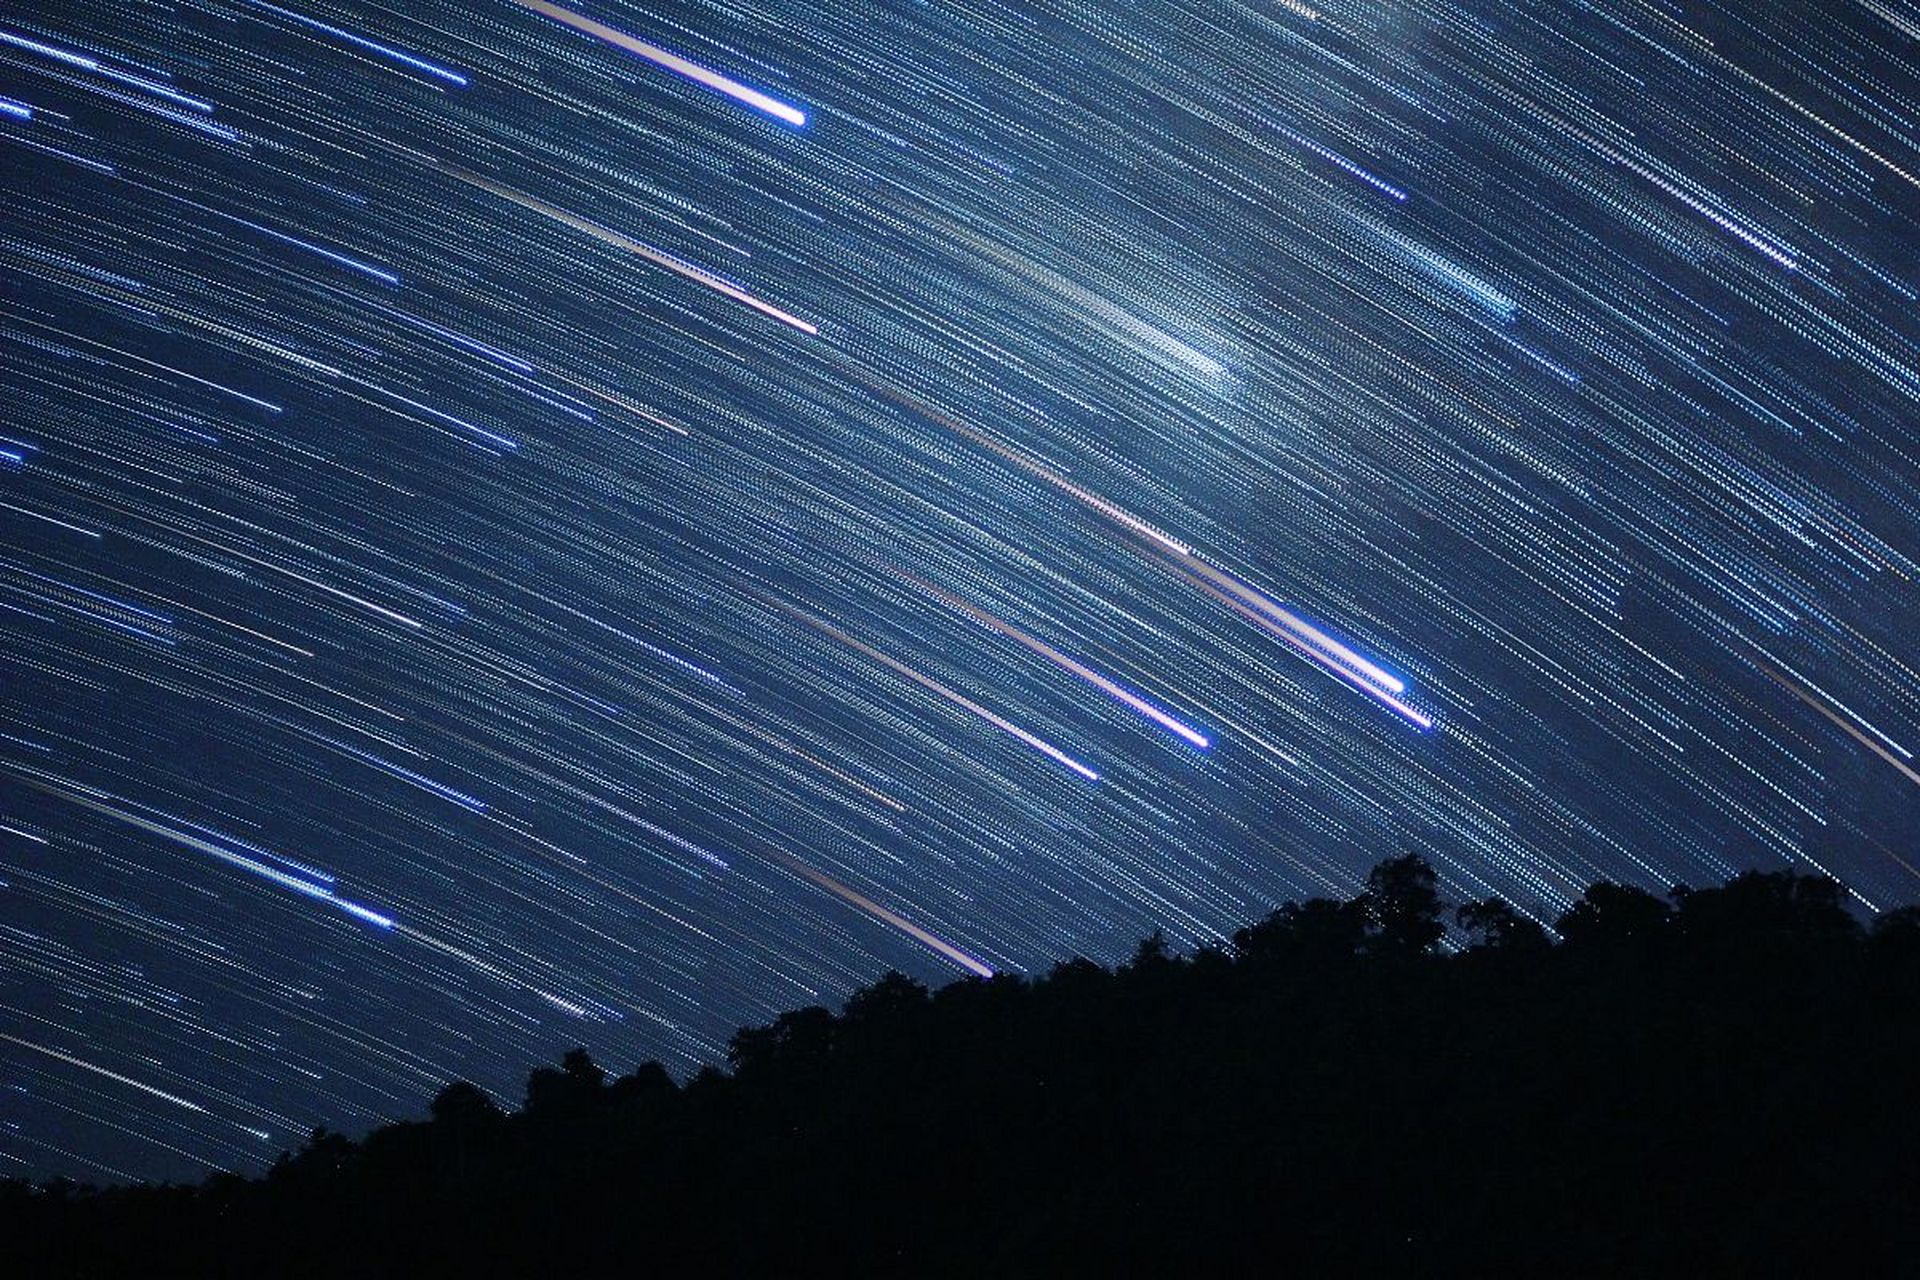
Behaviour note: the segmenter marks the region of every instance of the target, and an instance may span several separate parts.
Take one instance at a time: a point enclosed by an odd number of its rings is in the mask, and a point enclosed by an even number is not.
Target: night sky
[[[1418,850],[1455,901],[1496,892],[1549,923],[1591,880],[1708,884],[1750,865],[1836,875],[1865,915],[1916,898],[1920,521],[1920,6],[1902,0],[1022,3],[514,3],[9,0],[0,10],[0,1175],[176,1176],[258,1167],[318,1123],[349,1130],[419,1112],[438,1085],[464,1075],[513,1102],[528,1066],[582,1043],[611,1069],[719,1060],[731,1031],[900,969],[927,981],[1123,954],[1156,927],[1180,947],[1215,941],[1288,897],[1350,894],[1374,861]]]

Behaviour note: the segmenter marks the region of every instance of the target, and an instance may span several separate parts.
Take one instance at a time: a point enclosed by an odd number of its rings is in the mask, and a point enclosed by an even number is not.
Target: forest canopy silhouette
[[[1659,897],[1627,885],[1596,884],[1548,930],[1498,898],[1446,907],[1429,864],[1411,855],[1379,864],[1354,900],[1290,902],[1222,945],[1176,956],[1157,934],[1116,970],[1076,958],[1037,978],[965,979],[934,992],[895,972],[852,995],[840,1013],[805,1007],[733,1037],[729,1072],[710,1066],[682,1086],[655,1062],[613,1078],[582,1049],[531,1072],[522,1104],[511,1113],[467,1081],[440,1090],[425,1121],[387,1125],[359,1141],[322,1130],[258,1179],[221,1174],[195,1187],[0,1183],[0,1259],[10,1276],[635,1276],[679,1266],[740,1275],[1659,1274],[1824,1275],[1846,1264],[1880,1275],[1920,1268],[1920,1120],[1912,1089],[1920,1054],[1920,907],[1888,912],[1863,928],[1833,881],[1781,871]]]

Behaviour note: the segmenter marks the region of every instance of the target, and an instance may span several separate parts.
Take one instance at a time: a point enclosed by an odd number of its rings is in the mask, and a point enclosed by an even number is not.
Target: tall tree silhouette
[[[1445,934],[1434,868],[1420,855],[1410,854],[1378,864],[1369,874],[1366,889],[1360,900],[1370,929],[1367,939],[1368,949],[1383,954],[1408,956],[1428,954]]]

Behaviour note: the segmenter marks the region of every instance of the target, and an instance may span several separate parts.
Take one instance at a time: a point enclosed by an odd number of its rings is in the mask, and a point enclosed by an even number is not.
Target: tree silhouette
[[[334,1181],[344,1176],[358,1160],[360,1153],[358,1145],[345,1135],[316,1126],[300,1151],[292,1154],[283,1153],[267,1175],[270,1180],[283,1184],[311,1186]]]
[[[1640,888],[1609,883],[1595,883],[1586,890],[1583,898],[1559,918],[1555,928],[1569,944],[1580,947],[1599,947],[1639,943],[1660,936],[1670,921],[1672,910],[1657,897]]]
[[[1751,870],[1732,879],[1723,888],[1700,890],[1676,887],[1672,895],[1677,905],[1673,924],[1681,937],[1694,941],[1736,941],[1744,945],[1776,947],[1838,946],[1856,940],[1861,928],[1842,904],[1842,887],[1828,878],[1803,876],[1791,871],[1763,872]]]
[[[1456,920],[1462,928],[1478,939],[1476,949],[1507,954],[1539,954],[1551,946],[1546,932],[1538,923],[1518,913],[1502,899],[1490,897],[1480,901],[1463,904],[1456,910]]]
[[[1379,863],[1369,874],[1366,890],[1360,899],[1370,930],[1366,946],[1378,954],[1409,956],[1428,954],[1445,934],[1434,868],[1417,854],[1411,854]]]
[[[846,1002],[842,1020],[845,1025],[855,1027],[887,1024],[923,1007],[929,1002],[929,993],[925,986],[896,971],[890,971],[874,983],[853,993]]]
[[[649,1061],[640,1065],[632,1072],[615,1079],[609,1087],[609,1098],[626,1103],[644,1103],[666,1098],[677,1092],[677,1087],[665,1067],[657,1061]]]
[[[1887,969],[1905,969],[1920,966],[1920,906],[1907,906],[1885,912],[1875,919],[1869,942],[1870,953]]]
[[[1123,972],[1138,973],[1149,973],[1159,971],[1173,962],[1172,949],[1163,931],[1158,929],[1139,943],[1133,956],[1123,968]]]
[[[525,1110],[531,1115],[543,1117],[577,1116],[589,1112],[605,1085],[605,1072],[593,1061],[585,1047],[577,1047],[564,1054],[559,1070],[543,1067],[534,1069],[528,1077]]]
[[[433,1099],[429,1108],[429,1113],[434,1122],[443,1125],[468,1127],[487,1124],[503,1119],[504,1114],[486,1093],[477,1086],[467,1081],[456,1081],[443,1088]]]
[[[820,1060],[832,1049],[838,1030],[837,1020],[829,1010],[819,1005],[779,1015],[771,1026],[760,1028],[742,1028],[729,1043],[729,1058],[736,1070],[745,1073],[761,1070],[780,1062]]]
[[[0,1181],[0,1273],[38,1276],[252,1278],[622,1275],[693,1267],[714,1275],[1266,1274],[1281,1249],[1292,1268],[1313,1275],[1445,1274],[1466,1266],[1491,1275],[1832,1274],[1845,1258],[1861,1274],[1909,1274],[1919,1253],[1920,1113],[1907,1096],[1920,1048],[1920,907],[1885,913],[1867,935],[1834,882],[1785,872],[1755,873],[1665,901],[1635,888],[1596,884],[1561,917],[1562,945],[1497,897],[1463,904],[1453,914],[1472,946],[1435,955],[1442,915],[1433,868],[1411,856],[1380,864],[1354,900],[1293,903],[1187,958],[1156,933],[1117,970],[1076,958],[1037,978],[962,979],[935,992],[895,972],[851,994],[839,1016],[815,1005],[732,1037],[733,1074],[703,1065],[684,1089],[655,1061],[611,1082],[583,1048],[529,1074],[524,1108],[508,1115],[465,1080],[438,1091],[427,1123],[390,1123],[357,1142],[323,1128],[259,1179],[219,1174],[196,1186],[109,1188]]]
[[[1342,903],[1316,897],[1303,903],[1287,902],[1261,922],[1238,931],[1233,936],[1234,949],[1242,957],[1257,963],[1293,959],[1321,963],[1353,958],[1364,945],[1368,916],[1358,902]]]

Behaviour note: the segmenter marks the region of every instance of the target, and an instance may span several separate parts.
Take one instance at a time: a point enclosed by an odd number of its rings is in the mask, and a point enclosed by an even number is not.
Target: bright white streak
[[[409,151],[443,173],[586,233],[603,242],[628,251],[732,299],[811,336],[819,333],[816,325],[792,315],[752,295],[705,270],[621,233],[608,229],[552,204],[452,165]]]
[[[417,620],[283,566],[228,546],[182,531],[176,531],[177,535],[216,549],[220,553],[233,556],[294,579],[415,630],[422,629],[423,624]]]
[[[1833,695],[1769,652],[1754,644],[1755,649],[1774,663],[1783,671],[1832,704],[1856,723],[1910,762],[1914,754],[1886,735]]]
[[[1100,781],[1100,774],[1057,748],[943,684],[915,670],[823,621],[792,607],[768,601],[825,635],[861,653],[907,679],[953,703],[1091,781]]]
[[[585,1007],[522,980],[506,970],[456,946],[411,927],[400,925],[396,931],[400,935],[459,960],[503,983],[531,993],[575,1017],[588,1018],[592,1015]]]
[[[523,7],[542,14],[574,29],[608,42],[672,72],[797,127],[805,127],[807,115],[799,109],[668,51],[582,15],[541,0],[515,0]]]
[[[1191,548],[1111,503],[1074,484],[1042,464],[974,430],[890,384],[868,380],[867,386],[1044,480],[1167,551],[1191,581],[1361,691],[1368,694],[1423,730],[1433,728],[1432,718],[1403,700],[1404,682],[1238,580],[1200,560]]]
[[[1371,697],[1423,730],[1433,728],[1433,719],[1388,690],[1361,678],[1360,674],[1293,634],[1264,612],[1197,575],[1188,575],[1199,589],[1230,607],[1352,687]]]
[[[991,978],[995,973],[990,967],[844,884],[792,858],[776,853],[775,857],[791,870],[875,918],[896,928],[980,977]]]
[[[1209,739],[1115,682],[1033,636],[952,594],[910,575],[903,575],[920,587],[994,631],[1009,638],[1091,684],[1200,749],[1205,750],[1211,745]]]
[[[99,532],[82,527],[30,509],[5,502],[0,502],[0,507],[20,513],[89,537],[99,538],[103,535]]]
[[[919,406],[922,411],[957,433],[991,451],[1075,498],[1099,513],[1177,554],[1190,557],[1193,553],[1192,547],[1162,532],[1147,522],[1070,481],[1050,468],[994,440],[924,406]]]
[[[393,919],[361,905],[339,897],[326,887],[300,878],[202,838],[116,807],[34,776],[23,776],[28,784],[80,806],[212,857],[229,865],[304,896],[325,902],[356,918],[385,929],[397,927]]]
[[[206,1108],[191,1101],[71,1055],[0,1032],[0,1039],[38,1052],[129,1086],[194,1112],[206,1114]]]
[[[1807,690],[1758,659],[1753,659],[1756,667],[1773,680],[1896,769],[1911,782],[1920,785],[1920,773],[1877,743]]]
[[[1405,693],[1404,682],[1240,581],[1191,555],[1183,557],[1184,567],[1276,621],[1326,655],[1383,691],[1395,695]]]

